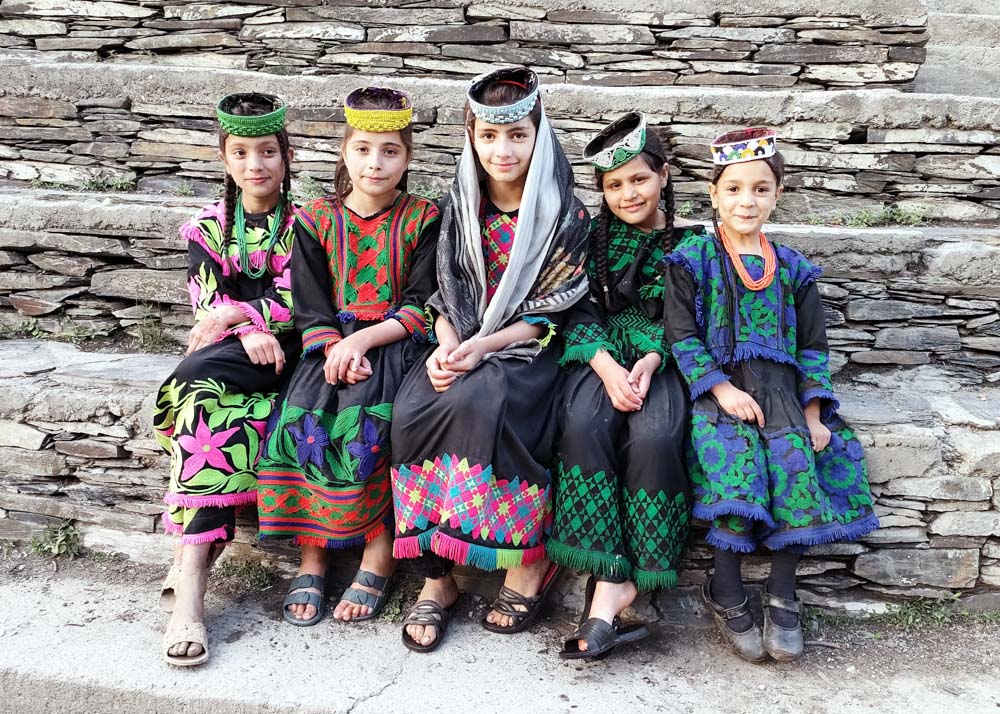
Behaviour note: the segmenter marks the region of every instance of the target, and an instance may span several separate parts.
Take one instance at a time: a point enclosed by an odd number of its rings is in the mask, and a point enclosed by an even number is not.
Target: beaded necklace
[[[776,266],[776,257],[773,247],[767,239],[764,233],[760,231],[759,238],[761,251],[764,261],[764,272],[760,279],[754,281],[750,276],[742,260],[738,249],[732,244],[725,231],[724,227],[719,226],[720,236],[724,247],[741,281],[746,288],[755,292],[767,288],[774,278]]]
[[[249,249],[246,236],[247,231],[245,213],[241,198],[241,195],[237,195],[234,219],[234,231],[238,249],[241,271],[252,279],[257,279],[263,276],[268,268],[268,259],[282,231],[283,207],[284,201],[280,199],[275,209],[265,250],[265,257],[260,267],[255,269],[251,264]]]

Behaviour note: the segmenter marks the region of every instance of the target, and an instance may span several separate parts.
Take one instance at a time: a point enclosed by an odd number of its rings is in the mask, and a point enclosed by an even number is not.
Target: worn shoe
[[[714,601],[710,593],[711,577],[702,586],[701,592],[702,598],[711,613],[724,642],[739,656],[745,660],[756,663],[763,662],[768,658],[768,654],[764,647],[760,628],[755,621],[751,628],[744,632],[736,632],[729,627],[728,621],[747,615],[750,611],[747,597],[737,606],[727,608]]]
[[[788,662],[798,660],[804,654],[804,641],[800,617],[797,621],[795,627],[789,628],[778,625],[771,620],[769,608],[773,607],[800,615],[800,603],[798,599],[790,600],[778,597],[769,593],[765,584],[761,592],[761,598],[764,616],[763,640],[764,646],[768,654],[777,661]]]

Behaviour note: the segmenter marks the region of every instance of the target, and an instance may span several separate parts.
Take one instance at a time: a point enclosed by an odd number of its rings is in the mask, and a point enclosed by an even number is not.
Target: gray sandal
[[[377,618],[387,602],[393,576],[380,576],[365,570],[359,569],[356,574],[353,583],[362,586],[376,589],[382,592],[378,595],[352,587],[344,591],[340,600],[371,608],[371,613],[343,621],[351,623],[371,620]]]
[[[304,574],[296,577],[289,583],[289,590],[283,602],[283,616],[286,621],[293,625],[302,627],[315,625],[320,621],[325,613],[325,578],[318,575]],[[313,617],[307,620],[299,619],[291,614],[289,607],[296,604],[313,605],[317,611]],[[310,587],[320,592],[309,592]]]

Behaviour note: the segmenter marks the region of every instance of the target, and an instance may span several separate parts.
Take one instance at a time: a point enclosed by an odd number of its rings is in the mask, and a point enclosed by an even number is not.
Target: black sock
[[[714,558],[714,574],[712,578],[710,592],[713,600],[724,607],[728,608],[740,605],[746,598],[741,572],[742,553],[716,548]],[[754,623],[751,614],[747,614],[727,621],[729,628],[736,632],[744,632],[750,629]]]
[[[795,573],[802,554],[788,550],[774,551],[772,559],[771,570],[767,582],[767,589],[770,594],[789,600],[794,600],[796,583]],[[795,627],[799,620],[798,614],[780,608],[770,607],[769,612],[772,621],[777,625],[788,628]]]

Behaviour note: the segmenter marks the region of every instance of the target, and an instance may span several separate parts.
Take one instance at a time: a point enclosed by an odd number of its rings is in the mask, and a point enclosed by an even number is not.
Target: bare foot
[[[208,566],[212,543],[180,546],[180,565],[181,573],[175,587],[175,604],[170,620],[170,626],[204,622],[204,599],[207,586]],[[173,644],[168,650],[169,656],[182,657],[194,657],[203,653],[203,646],[198,643],[184,641]]]
[[[638,592],[634,583],[628,580],[623,583],[614,583],[597,581],[594,597],[587,618],[598,618],[612,625],[614,618],[632,604]],[[577,644],[580,651],[587,651],[588,647],[586,640],[580,639]]]
[[[379,536],[366,544],[359,569],[367,571],[381,577],[388,577],[394,572],[396,563],[392,556],[392,535],[387,529]],[[338,602],[333,614],[334,619],[347,622],[359,617],[364,617],[371,614],[372,608],[366,605],[361,605],[342,599]],[[364,586],[355,581],[350,587],[377,596],[383,595],[383,591],[373,587]]]
[[[457,601],[459,594],[458,585],[451,574],[435,579],[425,579],[425,583],[416,601],[431,600],[446,609]],[[437,629],[431,626],[415,625],[407,625],[405,630],[409,637],[415,642],[423,646],[427,646],[434,642],[437,636]]]
[[[301,550],[301,561],[298,575],[314,575],[325,578],[327,567],[327,550],[319,546],[302,545]],[[294,618],[300,620],[309,620],[315,616],[318,608],[309,604],[291,604],[287,609]],[[306,592],[319,593],[318,588],[300,588],[292,592]]]
[[[505,578],[504,585],[514,591],[526,597],[532,597],[538,594],[545,575],[552,562],[544,558],[530,565],[522,566],[508,570]],[[486,621],[507,629],[513,625],[514,618],[500,613],[492,609],[487,615]],[[527,611],[524,606],[516,605],[516,610]]]

